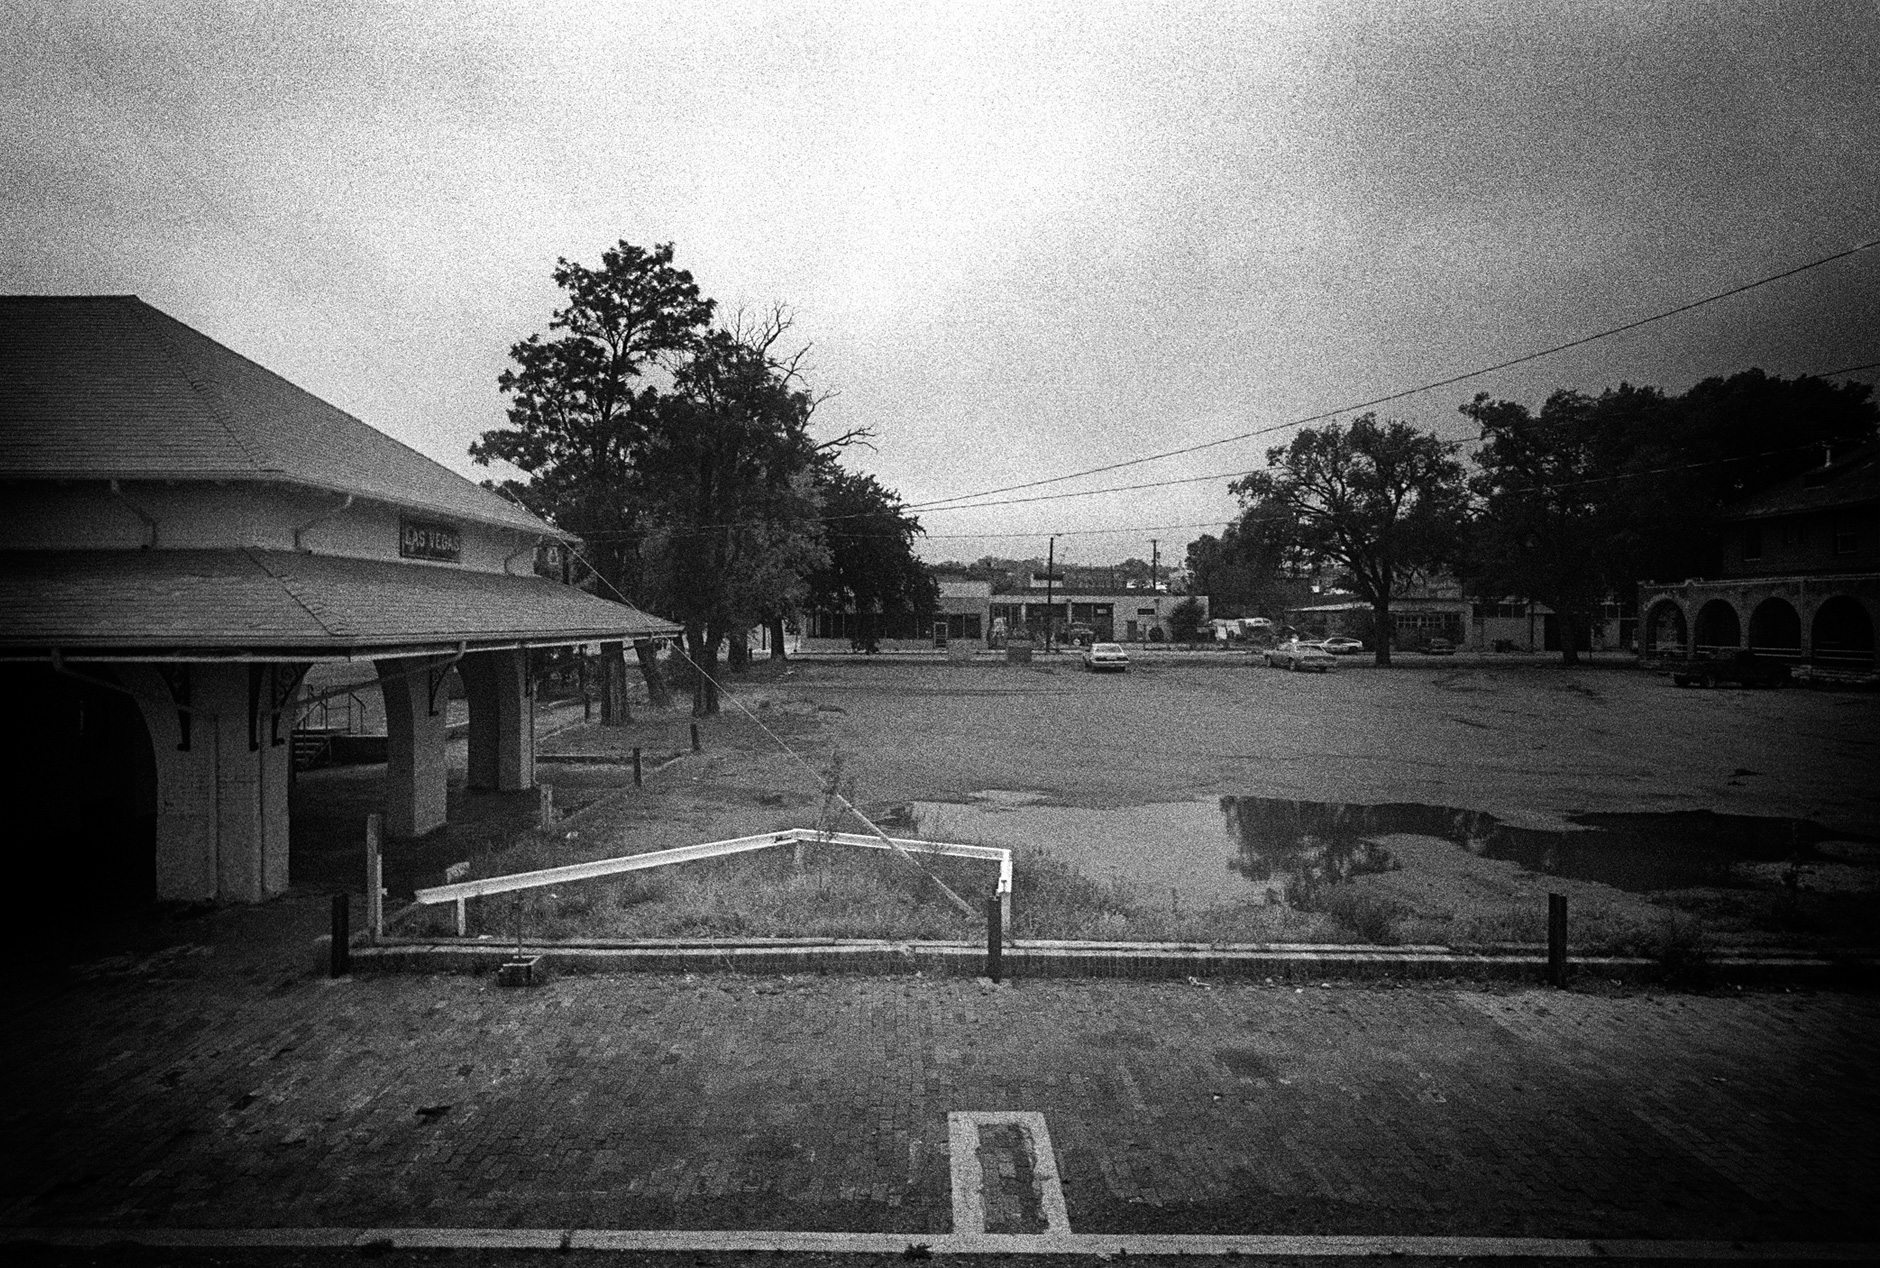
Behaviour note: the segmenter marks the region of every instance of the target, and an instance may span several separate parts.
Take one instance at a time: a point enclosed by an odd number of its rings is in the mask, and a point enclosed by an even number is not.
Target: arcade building
[[[447,676],[457,674],[468,704],[468,775],[471,788],[520,791],[535,785],[531,652],[549,647],[678,635],[677,625],[535,574],[536,549],[562,535],[539,519],[132,296],[0,296],[0,682],[9,711],[0,772],[15,883],[77,886],[79,900],[260,900],[289,886],[290,736],[312,666],[350,663],[382,693],[387,735],[386,836],[419,837],[445,822]]]

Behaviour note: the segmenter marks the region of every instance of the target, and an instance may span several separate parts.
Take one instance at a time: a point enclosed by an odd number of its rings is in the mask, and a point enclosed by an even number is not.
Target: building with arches
[[[460,677],[469,706],[470,785],[516,791],[534,786],[532,649],[678,634],[678,626],[535,573],[537,548],[562,536],[541,520],[132,296],[0,298],[0,452],[0,680],[12,710],[0,775],[19,833],[7,866],[20,876],[131,898],[258,900],[287,888],[290,736],[310,666],[351,662],[376,683],[387,723],[386,831],[394,839],[421,836],[445,822],[445,707],[448,675]]]
[[[1734,507],[1726,522],[1722,578],[1640,585],[1640,652],[1647,657],[1703,655],[1742,649],[1804,664],[1823,676],[1880,674],[1875,630],[1880,630],[1880,445],[1870,445],[1755,495]]]

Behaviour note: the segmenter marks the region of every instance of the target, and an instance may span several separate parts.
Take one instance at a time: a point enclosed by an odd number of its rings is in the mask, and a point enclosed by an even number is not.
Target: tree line
[[[1479,427],[1480,446],[1471,458],[1433,434],[1368,413],[1346,425],[1307,429],[1266,453],[1266,467],[1231,483],[1242,513],[1220,536],[1204,535],[1187,548],[1196,591],[1209,593],[1217,610],[1280,610],[1303,576],[1327,572],[1371,607],[1377,664],[1390,663],[1391,604],[1413,581],[1443,571],[1457,576],[1481,599],[1516,597],[1545,604],[1558,614],[1563,660],[1578,661],[1577,637],[1611,594],[1631,592],[1640,582],[1715,573],[1728,504],[1822,463],[1823,455],[1871,442],[1880,429],[1871,386],[1804,376],[1787,380],[1753,369],[1705,380],[1681,394],[1627,384],[1592,395],[1566,389],[1552,393],[1537,414],[1521,404],[1480,394],[1459,409]]]
[[[645,249],[623,241],[603,252],[598,269],[560,258],[551,276],[564,295],[546,329],[515,343],[497,385],[507,400],[507,425],[485,431],[469,451],[478,464],[506,461],[527,476],[492,484],[580,541],[583,578],[599,590],[681,623],[695,714],[718,712],[718,648],[727,644],[734,670],[748,663],[748,630],[768,626],[774,655],[781,656],[784,622],[816,606],[851,607],[862,614],[908,610],[925,619],[938,607],[935,585],[912,551],[922,527],[894,492],[841,464],[842,453],[873,435],[865,426],[820,439],[810,425],[822,396],[808,383],[805,348],[790,348],[791,314],[782,306],[723,319],[689,272],[675,265],[670,242]],[[602,721],[625,718],[625,648],[616,642],[602,648]],[[652,644],[642,639],[634,648],[653,705],[668,705],[671,692]]]

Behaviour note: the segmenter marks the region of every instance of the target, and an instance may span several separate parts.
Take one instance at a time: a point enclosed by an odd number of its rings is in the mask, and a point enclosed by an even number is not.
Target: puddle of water
[[[1571,815],[1569,830],[1516,828],[1485,812],[1413,803],[1368,805],[1244,797],[1099,810],[1033,804],[1031,795],[977,795],[974,804],[915,803],[915,816],[925,836],[1013,847],[1047,847],[1093,878],[1120,880],[1137,887],[1139,901],[1208,905],[1252,899],[1271,901],[1399,866],[1380,838],[1402,834],[1442,839],[1481,857],[1509,861],[1531,872],[1598,882],[1633,892],[1702,887],[1768,888],[1793,882],[1804,888],[1880,892],[1880,840],[1834,832],[1810,820],[1727,815],[1705,811]]]

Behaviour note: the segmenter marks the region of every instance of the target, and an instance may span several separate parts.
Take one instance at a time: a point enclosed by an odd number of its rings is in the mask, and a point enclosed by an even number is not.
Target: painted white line
[[[1047,1227],[1044,1233],[1012,1236],[1044,1237],[1069,1235],[1071,1231],[1054,1151],[1042,1113],[1023,1111],[949,1112],[948,1128],[953,1208],[954,1235],[985,1235],[984,1178],[977,1154],[981,1127],[1015,1125],[1030,1141],[1033,1181],[1037,1188]]]
[[[402,1249],[557,1250],[561,1247],[626,1251],[764,1251],[899,1254],[911,1245],[925,1245],[932,1254],[1227,1255],[1338,1259],[1376,1256],[1590,1259],[1875,1261],[1880,1259],[1880,1243],[1776,1243],[1475,1237],[1122,1234],[989,1234],[855,1233],[734,1230],[601,1230],[579,1229],[364,1228],[197,1229],[109,1227],[80,1228],[0,1228],[0,1245],[28,1242],[79,1248],[124,1243],[167,1248],[263,1248],[352,1247],[383,1243]]]

